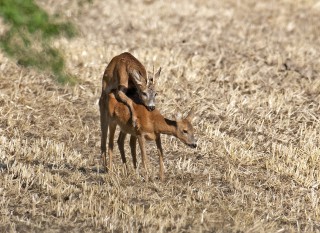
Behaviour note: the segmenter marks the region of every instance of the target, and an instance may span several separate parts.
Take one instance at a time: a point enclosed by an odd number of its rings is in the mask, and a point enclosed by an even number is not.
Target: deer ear
[[[132,71],[132,75],[134,79],[137,84],[141,84],[142,83],[141,76],[138,71],[134,70]]]
[[[161,66],[155,75],[155,79],[156,78],[160,77],[160,74],[162,69]]]
[[[194,109],[192,106],[192,108],[189,112],[186,118],[187,120],[192,121],[194,117]]]
[[[154,75],[152,81],[153,84],[156,85],[157,80],[160,76],[161,70],[161,66],[155,75],[154,73]]]
[[[180,121],[182,117],[182,115],[179,111],[178,113],[176,113],[175,117],[176,121]]]

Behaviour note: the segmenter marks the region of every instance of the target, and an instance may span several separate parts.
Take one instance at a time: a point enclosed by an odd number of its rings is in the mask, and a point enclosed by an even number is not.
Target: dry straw
[[[214,232],[315,232],[320,230],[319,183],[320,178],[319,121],[320,109],[319,52],[320,6],[316,1],[200,1],[94,1],[90,3],[75,1],[39,1],[38,3],[51,13],[58,13],[77,24],[81,32],[79,37],[71,40],[61,39],[55,41],[55,46],[65,51],[68,69],[80,79],[81,83],[73,87],[61,87],[48,77],[18,66],[0,52],[0,232],[54,232],[58,231],[79,232]],[[199,145],[196,150],[189,149],[176,139],[164,136],[166,182],[158,182],[158,160],[155,145],[149,143],[147,153],[150,157],[153,181],[146,183],[131,169],[127,177],[123,168],[119,153],[115,149],[114,174],[102,173],[99,151],[99,117],[97,101],[100,95],[102,74],[109,60],[123,51],[131,51],[151,72],[152,66],[165,68],[158,82],[158,107],[165,116],[172,117],[178,107],[184,112],[194,105],[197,118],[194,122]],[[129,156],[129,149],[127,144],[126,151]]]

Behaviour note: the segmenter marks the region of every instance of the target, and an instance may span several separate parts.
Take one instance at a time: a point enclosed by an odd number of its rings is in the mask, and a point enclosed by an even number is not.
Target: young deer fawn
[[[109,157],[109,170],[112,166],[112,161],[115,129],[118,124],[121,128],[121,132],[119,136],[118,143],[122,160],[126,165],[126,160],[124,150],[124,141],[127,134],[131,134],[130,144],[134,167],[136,169],[136,140],[138,140],[142,157],[142,162],[145,172],[145,179],[148,180],[147,159],[145,145],[145,140],[151,140],[156,141],[158,151],[160,167],[160,178],[162,182],[164,178],[163,152],[160,135],[165,134],[172,135],[178,138],[187,145],[193,148],[197,146],[191,122],[193,118],[193,110],[190,110],[187,117],[183,119],[179,118],[175,120],[171,120],[164,118],[162,114],[157,109],[151,112],[147,110],[145,106],[133,102],[133,107],[137,117],[137,121],[140,126],[139,128],[133,127],[130,123],[130,113],[127,106],[117,100],[113,92],[108,95],[109,133],[109,147],[108,151]]]
[[[140,127],[137,124],[137,118],[133,106],[133,102],[126,94],[131,92],[135,92],[137,93],[142,104],[150,111],[155,110],[155,97],[157,93],[154,88],[154,79],[160,77],[161,67],[156,74],[147,73],[145,68],[134,56],[127,52],[125,52],[113,58],[108,65],[104,73],[102,81],[102,91],[99,103],[100,114],[101,132],[101,154],[102,158],[105,158],[106,152],[106,140],[107,138],[109,121],[107,111],[107,97],[111,90],[115,90],[114,94],[116,98],[127,106],[130,113],[130,117],[133,127]]]

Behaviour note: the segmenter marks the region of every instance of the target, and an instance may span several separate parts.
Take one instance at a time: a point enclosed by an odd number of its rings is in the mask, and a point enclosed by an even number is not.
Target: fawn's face
[[[141,82],[137,82],[137,85],[140,88],[137,88],[139,97],[142,102],[146,107],[149,111],[153,111],[155,108],[155,98],[157,94],[155,86],[156,86],[156,82],[155,80],[160,76],[161,68],[160,68],[156,74],[148,72],[148,76],[146,82],[146,83]],[[137,77],[136,80],[137,81]]]
[[[178,116],[176,120],[177,124],[177,137],[183,142],[187,145],[193,148],[196,148],[197,146],[196,140],[194,136],[194,130],[192,125],[191,122],[193,118],[193,110],[191,110],[188,115],[185,119],[180,119]]]

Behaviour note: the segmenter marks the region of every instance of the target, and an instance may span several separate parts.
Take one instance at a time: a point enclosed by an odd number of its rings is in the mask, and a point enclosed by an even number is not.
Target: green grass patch
[[[59,36],[65,36],[69,38],[76,36],[76,29],[70,22],[60,22],[58,16],[51,17],[32,0],[0,0],[0,15],[10,27],[6,34],[0,37],[0,46],[6,54],[17,59],[19,64],[28,67],[33,67],[45,71],[50,71],[59,83],[70,83],[72,84],[76,82],[76,78],[65,71],[65,64],[62,52],[51,46],[51,40]]]

